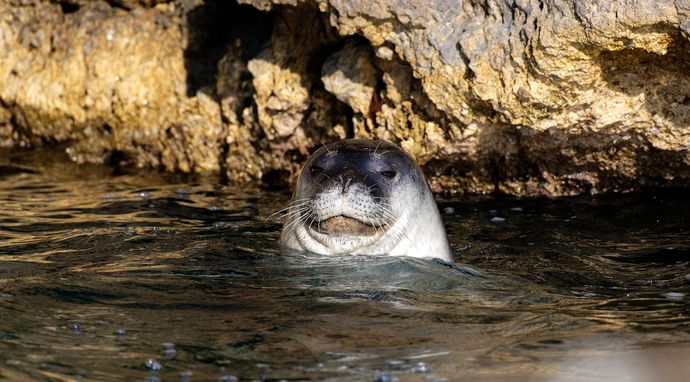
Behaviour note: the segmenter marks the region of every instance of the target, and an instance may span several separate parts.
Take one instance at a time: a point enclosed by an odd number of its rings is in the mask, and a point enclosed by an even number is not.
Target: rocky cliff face
[[[519,195],[556,195],[636,189],[653,186],[689,186],[690,178],[690,3],[686,1],[504,0],[415,2],[394,0],[372,2],[345,0],[241,0],[241,4],[225,1],[37,1],[20,0],[0,3],[0,143],[4,146],[33,146],[65,142],[68,154],[76,161],[159,167],[176,171],[219,171],[234,182],[290,180],[307,154],[322,143],[345,137],[383,138],[399,143],[423,165],[436,191],[481,192],[499,191]]]

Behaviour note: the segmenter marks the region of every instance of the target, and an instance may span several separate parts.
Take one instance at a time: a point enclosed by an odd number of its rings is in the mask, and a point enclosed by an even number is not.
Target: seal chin
[[[342,215],[337,215],[318,221],[312,222],[309,227],[312,230],[321,234],[337,237],[371,237],[376,236],[382,233],[387,229],[387,225],[383,224],[378,225],[370,222],[366,222],[350,216]]]

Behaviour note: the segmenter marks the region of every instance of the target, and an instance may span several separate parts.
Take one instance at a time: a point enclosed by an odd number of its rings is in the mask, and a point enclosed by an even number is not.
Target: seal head
[[[350,139],[335,142],[320,148],[307,160],[299,176],[292,200],[287,209],[285,224],[279,241],[283,247],[323,254],[386,254],[396,256],[435,257],[450,261],[451,257],[446,235],[438,210],[429,187],[419,166],[400,147],[385,141],[361,140]]]

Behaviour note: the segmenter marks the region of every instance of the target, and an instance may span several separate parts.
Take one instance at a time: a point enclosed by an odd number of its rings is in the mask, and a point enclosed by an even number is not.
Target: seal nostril
[[[370,192],[369,192],[371,196],[372,197],[378,200],[383,200],[384,196],[384,195],[380,187],[375,186],[370,188]]]
[[[389,179],[392,179],[396,177],[397,173],[393,170],[386,170],[381,172],[382,173],[380,174]]]
[[[324,170],[323,168],[317,165],[312,165],[310,168],[310,175],[313,177],[320,175]]]
[[[348,178],[343,181],[342,175],[340,178],[342,186],[342,193],[344,194],[348,191],[350,184],[352,180],[351,178]]]

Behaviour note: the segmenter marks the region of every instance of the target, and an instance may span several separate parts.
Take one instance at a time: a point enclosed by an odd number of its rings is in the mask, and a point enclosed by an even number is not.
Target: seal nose
[[[352,182],[352,178],[351,174],[342,174],[338,176],[338,178],[342,187],[342,194],[348,193],[347,192]]]

